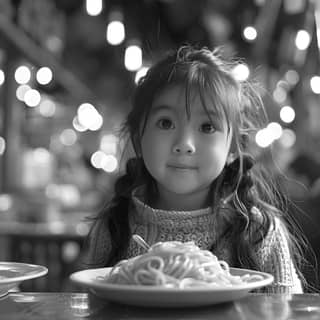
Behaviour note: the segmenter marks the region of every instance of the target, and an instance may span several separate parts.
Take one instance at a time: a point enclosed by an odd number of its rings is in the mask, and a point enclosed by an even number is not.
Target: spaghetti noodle
[[[214,254],[207,250],[202,250],[192,242],[188,242],[184,243],[176,241],[170,241],[166,242],[159,242],[150,247],[146,253],[130,259],[121,261],[113,267],[110,273],[105,279],[108,283],[134,285],[158,286],[176,288],[187,288],[203,286],[224,287],[228,287],[263,279],[258,275],[249,275],[237,276],[231,275],[228,264],[224,261],[219,260]]]

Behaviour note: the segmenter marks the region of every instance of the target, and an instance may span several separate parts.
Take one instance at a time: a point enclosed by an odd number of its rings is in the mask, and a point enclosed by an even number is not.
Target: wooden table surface
[[[149,319],[175,319],[179,320],[196,319],[234,320],[269,319],[269,320],[320,319],[320,295],[316,294],[284,295],[275,295],[253,294],[233,302],[205,307],[187,308],[150,308],[128,306],[112,303],[99,299],[92,294],[84,293],[45,293],[20,292],[16,293],[12,293],[0,298],[0,319],[11,320],[38,320],[53,319],[57,320],[88,319],[108,319],[117,320],[124,319],[128,320]]]

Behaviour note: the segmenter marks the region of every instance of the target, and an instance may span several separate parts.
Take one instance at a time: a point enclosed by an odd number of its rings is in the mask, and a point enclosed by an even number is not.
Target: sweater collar
[[[210,207],[205,208],[196,210],[188,211],[180,211],[157,209],[152,207],[145,203],[145,197],[144,199],[145,191],[145,186],[141,186],[132,191],[132,197],[133,203],[136,209],[137,218],[154,223],[163,221],[170,220],[174,223],[175,221],[178,222],[182,220],[189,219],[187,220],[194,219],[205,218],[209,224],[211,220],[213,220],[212,208]]]

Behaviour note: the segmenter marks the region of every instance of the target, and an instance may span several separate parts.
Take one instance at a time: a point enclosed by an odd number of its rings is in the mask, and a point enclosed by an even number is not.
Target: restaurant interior
[[[317,264],[320,258],[320,217],[318,211],[320,199],[320,2],[316,0],[157,0],[0,0],[0,260],[30,263],[48,266],[47,276],[25,282],[20,287],[27,291],[56,291],[73,290],[69,275],[80,268],[80,254],[90,227],[91,219],[111,196],[115,179],[122,173],[126,158],[122,153],[125,143],[118,135],[119,129],[131,107],[131,96],[138,80],[162,54],[183,44],[212,47],[221,46],[225,55],[243,58],[234,73],[241,80],[254,79],[262,83],[261,90],[270,122],[268,126],[256,134],[254,152],[256,159],[264,163],[286,191],[290,204],[290,212],[308,241],[310,250],[305,275],[319,289]]]

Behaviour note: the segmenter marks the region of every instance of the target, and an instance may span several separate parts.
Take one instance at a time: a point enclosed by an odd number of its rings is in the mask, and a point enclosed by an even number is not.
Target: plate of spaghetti
[[[89,289],[99,296],[111,301],[131,305],[162,307],[179,307],[207,305],[231,301],[244,297],[252,290],[258,289],[273,283],[273,276],[267,273],[237,268],[232,268],[224,261],[219,260],[211,251],[201,249],[192,242],[167,241],[169,242],[159,242],[151,246],[146,253],[126,260],[121,261],[111,268],[103,268],[83,270],[71,274],[70,279],[76,283]]]

